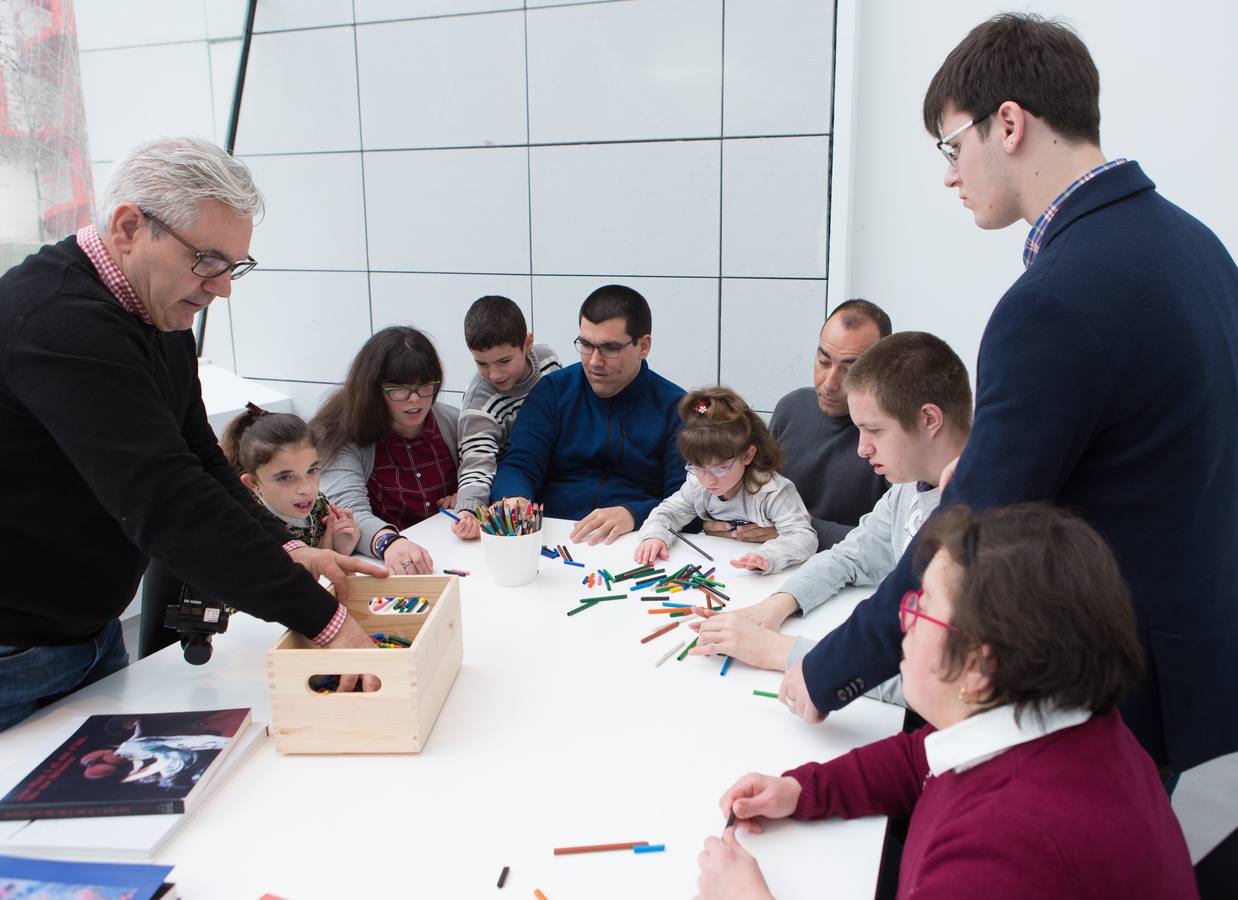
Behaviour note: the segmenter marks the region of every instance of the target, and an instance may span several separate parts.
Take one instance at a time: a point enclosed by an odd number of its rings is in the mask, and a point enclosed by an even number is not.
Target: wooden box
[[[266,654],[272,718],[270,729],[278,750],[285,753],[418,753],[424,746],[462,663],[462,633],[459,579],[455,576],[391,576],[384,578],[351,575],[345,605],[366,632],[395,634],[413,642],[409,649],[321,649],[297,633],[288,630]],[[318,693],[309,686],[312,675],[375,674],[382,682],[377,692]],[[426,612],[394,614],[372,613],[369,602],[373,596],[424,596],[430,604]]]

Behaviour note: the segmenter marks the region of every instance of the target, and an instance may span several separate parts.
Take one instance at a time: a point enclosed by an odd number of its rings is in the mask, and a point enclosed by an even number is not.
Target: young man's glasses
[[[572,343],[582,356],[591,356],[596,349],[604,358],[611,359],[617,358],[619,354],[625,347],[635,344],[635,340],[630,340],[624,343],[609,342],[601,344],[594,344],[578,336]]]
[[[991,113],[973,119],[951,132],[936,143],[937,148],[947,160],[951,166],[957,165],[959,156],[957,148],[953,146],[951,142],[955,141],[963,132],[990,117]]]
[[[714,478],[720,478],[725,476],[734,466],[738,458],[733,458],[727,465],[701,466],[690,464],[685,465],[686,471],[699,478],[702,474],[706,474]]]
[[[405,401],[415,394],[422,398],[429,398],[434,394],[438,381],[414,386],[395,386],[382,388],[388,399],[397,402]]]
[[[231,271],[230,280],[237,280],[255,268],[258,263],[250,256],[231,262],[215,253],[200,250],[178,234],[165,223],[148,211],[141,210],[144,216],[154,222],[196,256],[195,261],[191,267],[192,272],[202,278],[214,278]]]
[[[919,608],[923,593],[923,589],[906,592],[899,606],[900,626],[903,633],[908,633],[914,625],[916,619],[923,619],[948,630],[952,632],[959,632],[960,629],[948,623],[928,615]]]

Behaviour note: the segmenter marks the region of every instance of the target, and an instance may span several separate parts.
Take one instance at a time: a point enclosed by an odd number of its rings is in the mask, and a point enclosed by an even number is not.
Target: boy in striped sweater
[[[527,396],[543,375],[562,368],[558,358],[548,346],[535,344],[519,306],[505,296],[485,296],[474,302],[466,314],[464,325],[466,343],[479,369],[464,393],[459,423],[459,489],[455,504],[461,514],[489,504],[490,490],[499,459],[507,450],[515,420]],[[462,515],[451,531],[463,539],[475,539],[480,534],[477,520],[471,515]]]

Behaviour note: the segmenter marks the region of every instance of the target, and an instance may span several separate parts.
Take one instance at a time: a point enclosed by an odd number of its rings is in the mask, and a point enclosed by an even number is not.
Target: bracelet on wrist
[[[375,554],[378,559],[383,559],[386,551],[390,545],[401,538],[400,533],[393,531],[384,531],[375,538],[374,544]]]

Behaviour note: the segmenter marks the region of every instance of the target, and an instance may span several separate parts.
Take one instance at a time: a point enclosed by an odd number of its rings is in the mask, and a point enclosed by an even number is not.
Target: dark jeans
[[[127,666],[129,660],[118,618],[105,626],[95,638],[75,645],[29,647],[0,645],[0,732],[26,718],[39,709],[85,686]]]

